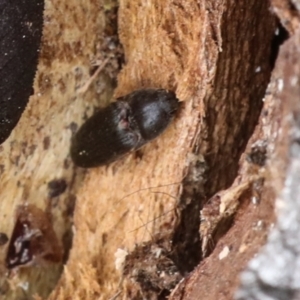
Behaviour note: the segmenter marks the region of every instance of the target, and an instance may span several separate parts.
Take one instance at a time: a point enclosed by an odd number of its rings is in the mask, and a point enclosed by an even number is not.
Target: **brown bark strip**
[[[300,288],[299,284],[300,280],[296,265],[299,258],[299,221],[300,209],[299,205],[300,159],[299,137],[300,111],[299,99],[300,89],[299,85],[300,73],[299,57],[300,37],[299,28],[292,37],[282,46],[274,73],[273,77],[277,82],[277,92],[276,97],[281,106],[280,121],[281,129],[278,133],[276,144],[276,151],[271,162],[274,188],[277,193],[276,205],[278,216],[275,227],[270,232],[266,246],[262,250],[249,264],[247,268],[241,275],[241,286],[236,295],[236,299],[299,299],[300,295]]]
[[[93,89],[86,94],[84,100],[76,93],[87,77],[96,40],[95,33],[104,29],[96,8],[98,4],[93,1],[57,2],[55,10],[48,1],[44,45],[41,63],[37,77],[36,93],[23,120],[24,128],[31,128],[25,139],[28,146],[24,150],[33,149],[33,153],[19,156],[23,132],[21,128],[3,147],[5,171],[2,175],[1,195],[13,191],[2,203],[7,208],[0,211],[10,211],[25,199],[41,207],[45,207],[46,183],[56,177],[64,177],[69,184],[68,191],[53,208],[54,226],[60,238],[70,230],[69,214],[72,199],[76,198],[73,229],[74,235],[71,251],[60,280],[48,299],[108,299],[116,297],[123,299],[140,299],[144,296],[153,299],[166,296],[176,281],[193,269],[202,258],[199,230],[200,212],[208,198],[217,192],[230,186],[237,174],[239,159],[257,122],[262,104],[262,100],[270,75],[271,42],[274,30],[274,17],[270,14],[267,1],[241,1],[227,0],[185,1],[169,0],[165,1],[121,0],[119,10],[119,35],[124,48],[125,64],[118,78],[118,86],[114,96],[120,96],[142,87],[166,88],[175,91],[183,106],[178,118],[162,136],[140,150],[109,166],[89,171],[83,181],[82,172],[74,168],[68,157],[69,141],[74,123],[81,123],[84,112],[91,114],[91,105],[100,103],[99,97]],[[168,253],[161,257],[145,254],[144,258],[150,257],[152,262],[162,261],[167,267],[159,278],[167,279],[165,286],[154,276],[156,290],[132,280],[139,269],[134,265],[124,278],[115,266],[116,254],[120,253],[120,249],[131,254],[154,250],[152,254]],[[42,281],[30,291],[40,293],[46,282]],[[111,91],[111,83],[101,99],[101,104],[107,102],[107,96]],[[191,294],[197,291],[207,300],[208,292],[190,289]],[[195,272],[183,284],[197,281]],[[171,267],[181,276],[169,276]],[[6,231],[13,227],[12,222],[6,222]],[[14,168],[8,168],[12,159],[15,163]],[[49,269],[45,269],[46,275],[54,274]],[[15,173],[21,173],[20,177],[13,180]],[[204,289],[210,286],[199,284]],[[64,23],[69,18],[74,21]],[[22,183],[16,188],[19,179]],[[44,150],[42,145],[49,145]]]

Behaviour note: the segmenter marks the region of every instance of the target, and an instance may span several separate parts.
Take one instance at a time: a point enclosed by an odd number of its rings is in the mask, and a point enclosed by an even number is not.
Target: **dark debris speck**
[[[4,233],[0,232],[0,246],[1,246],[5,245],[8,241],[8,236]]]
[[[63,179],[55,179],[49,182],[48,183],[48,196],[49,198],[53,198],[58,196],[65,192],[66,188],[67,188],[67,184],[66,180],[62,178]]]
[[[49,148],[51,141],[50,137],[48,136],[46,136],[43,140],[43,146],[44,150],[50,149]]]

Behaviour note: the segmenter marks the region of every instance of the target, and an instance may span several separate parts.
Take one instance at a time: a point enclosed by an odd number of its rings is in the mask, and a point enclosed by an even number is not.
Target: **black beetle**
[[[72,139],[71,152],[71,157],[76,165],[85,168],[91,168],[107,164],[116,160],[132,150],[136,150],[162,133],[171,121],[175,113],[179,107],[179,102],[174,93],[163,89],[141,89],[133,92],[125,96],[121,97],[106,107],[101,109],[86,121],[81,127]]]

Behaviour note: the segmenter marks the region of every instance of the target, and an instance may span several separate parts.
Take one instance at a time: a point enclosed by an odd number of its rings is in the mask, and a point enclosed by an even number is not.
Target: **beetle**
[[[105,165],[114,161],[131,151],[141,147],[161,134],[167,127],[173,118],[175,113],[179,107],[179,100],[176,98],[175,93],[164,89],[141,89],[119,98],[116,101],[101,109],[88,119],[80,128],[73,138],[71,144],[71,157],[76,166],[87,168],[91,168]]]

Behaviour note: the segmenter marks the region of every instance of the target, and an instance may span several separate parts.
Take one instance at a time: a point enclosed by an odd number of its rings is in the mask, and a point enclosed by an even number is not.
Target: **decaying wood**
[[[104,13],[107,14],[107,5],[93,1],[70,1],[46,2],[44,40],[35,86],[35,94],[30,100],[29,106],[12,136],[4,143],[0,154],[3,166],[1,174],[1,200],[0,217],[4,232],[12,232],[14,210],[19,203],[27,202],[45,210],[50,206],[55,230],[60,240],[64,242],[66,254],[60,280],[61,265],[45,268],[27,269],[16,275],[10,289],[4,281],[5,295],[9,300],[23,293],[45,297],[52,291],[48,299],[133,299],[166,297],[177,281],[194,269],[201,259],[200,212],[207,200],[219,191],[229,187],[237,175],[239,159],[258,120],[265,90],[270,78],[271,43],[275,27],[274,16],[270,13],[267,1],[236,1],[232,0],[204,1],[141,1],[121,0],[119,4],[119,37],[124,49],[125,63],[119,75],[115,97],[120,96],[142,87],[166,88],[174,91],[184,105],[177,118],[163,135],[140,150],[106,167],[89,170],[86,174],[73,166],[68,154],[71,135],[86,115],[91,115],[93,106],[103,105],[109,101],[113,84],[109,78],[110,68],[100,78],[107,83],[106,90],[99,82],[90,88],[84,96],[78,92],[90,76],[91,59],[104,61],[107,56],[97,57],[101,49],[97,44],[105,31]],[[48,199],[47,182],[64,177],[68,185],[66,192],[57,198]],[[143,258],[164,265],[163,270],[143,264]],[[264,234],[248,256],[258,249],[264,239]],[[1,260],[5,255],[6,247],[0,247]],[[72,246],[68,241],[73,232]],[[141,256],[141,261],[136,260],[137,253]]]
[[[269,182],[270,178],[270,169],[269,162],[266,158],[273,154],[274,148],[274,138],[278,128],[274,125],[279,120],[274,116],[278,115],[279,107],[273,96],[276,91],[276,85],[272,84],[268,88],[259,122],[240,160],[240,168],[237,176],[231,187],[215,194],[207,203],[201,211],[202,221],[200,227],[200,233],[203,237],[202,250],[209,255],[190,275],[175,288],[170,297],[171,300],[184,299],[198,299],[200,294],[206,299],[233,299],[239,283],[239,275],[249,261],[265,242],[269,228],[274,221],[274,192]],[[226,233],[227,228],[231,229]]]
[[[300,111],[299,98],[300,91],[299,80],[300,76],[299,53],[300,40],[299,19],[296,28],[289,40],[281,47],[273,77],[273,83],[276,79],[277,92],[274,96],[275,100],[279,103],[281,110],[279,114],[280,118],[280,130],[277,137],[276,150],[271,160],[272,177],[277,179],[272,181],[277,183],[275,189],[277,198],[276,205],[278,218],[268,237],[266,245],[262,250],[249,264],[246,270],[242,273],[241,280],[241,286],[237,293],[236,299],[299,299],[300,295],[299,275],[298,268],[296,265],[299,260],[299,226],[300,222],[299,191],[299,170],[300,172],[299,149],[299,115]],[[285,15],[289,13],[299,14],[299,3],[295,11],[290,12],[286,10]],[[282,2],[289,4],[287,0]],[[279,14],[283,22],[282,14]]]
[[[8,140],[0,146],[0,174],[1,178],[0,187],[1,200],[0,209],[0,222],[1,232],[5,233],[10,237],[14,227],[16,211],[19,205],[29,204],[52,214],[52,222],[60,243],[65,246],[64,263],[67,258],[72,239],[72,217],[76,199],[76,193],[83,179],[83,172],[75,169],[70,160],[69,155],[70,138],[75,129],[83,120],[85,114],[91,114],[94,108],[111,97],[113,89],[113,80],[104,72],[100,77],[102,81],[107,83],[105,91],[97,95],[97,90],[101,85],[95,85],[95,89],[91,89],[83,96],[76,92],[88,79],[92,69],[91,60],[101,60],[101,48],[96,45],[103,36],[103,31],[107,26],[104,20],[104,13],[97,4],[91,1],[46,1],[46,5],[44,17],[44,33],[39,65],[35,80],[34,93],[19,123]],[[62,263],[43,267],[35,267],[23,269],[7,278],[4,266],[8,243],[0,248],[1,271],[0,280],[0,299],[10,299],[31,298],[33,294],[38,294],[44,298],[53,290],[62,272]],[[52,188],[48,183],[55,182],[66,182],[67,186],[66,191],[59,196],[53,196],[58,192],[53,193]]]
[[[250,142],[262,140],[266,145],[268,159],[265,174],[265,182],[260,191],[260,204],[255,208],[258,203],[250,203],[251,196],[246,197],[234,220],[234,224],[230,230],[219,242],[211,256],[202,263],[195,270],[184,282],[177,286],[170,299],[199,299],[199,295],[206,299],[239,299],[299,299],[299,276],[295,264],[298,259],[298,246],[299,210],[297,205],[299,196],[299,141],[298,137],[299,129],[299,28],[297,1],[279,1],[273,0],[273,8],[278,14],[282,23],[289,31],[291,38],[286,42],[281,47],[269,86],[264,99],[264,105],[258,126]],[[276,197],[276,211],[279,218],[269,234],[266,244],[247,266],[248,259],[258,252],[260,244],[267,238],[265,228],[274,222],[274,215],[272,218],[273,204]],[[240,284],[238,275],[245,267],[246,269],[242,274]],[[247,162],[241,158],[242,168]]]

